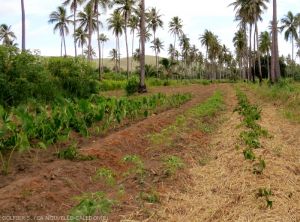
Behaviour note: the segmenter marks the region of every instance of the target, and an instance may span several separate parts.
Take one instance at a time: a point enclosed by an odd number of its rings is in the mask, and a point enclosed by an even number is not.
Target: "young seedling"
[[[175,174],[177,170],[182,169],[184,166],[184,164],[181,158],[176,156],[169,156],[164,159],[165,170],[165,174],[168,176]]]
[[[103,179],[107,185],[114,186],[116,183],[115,174],[112,170],[105,168],[101,168],[97,170],[95,176],[93,178],[94,180]]]
[[[135,167],[131,169],[129,173],[133,173],[137,175],[139,179],[140,183],[143,183],[146,172],[144,164],[142,160],[136,155],[128,155],[123,158],[123,160],[124,162],[133,164]]]
[[[264,170],[266,167],[266,165],[265,160],[260,157],[258,160],[258,163],[255,163],[253,167],[253,173],[256,174],[262,174]]]
[[[273,195],[271,189],[264,188],[260,188],[257,194],[256,193],[257,198],[261,197],[265,197],[266,203],[267,204],[266,207],[268,208],[272,208],[273,204],[273,201],[269,199],[271,195],[272,196]]]
[[[87,193],[79,197],[75,197],[76,201],[77,200],[81,202],[73,208],[71,210],[69,215],[72,222],[79,221],[81,221],[79,217],[88,216],[92,216],[97,214],[104,215],[108,214],[111,210],[112,206],[116,203],[114,202],[116,201],[108,199],[104,193],[102,192],[97,192],[95,193]]]
[[[148,202],[149,203],[159,203],[160,201],[159,195],[155,192],[152,191],[148,193],[146,192],[140,192],[140,199],[141,199]]]
[[[249,160],[254,161],[256,158],[254,153],[252,149],[250,148],[246,148],[243,152],[245,160]]]

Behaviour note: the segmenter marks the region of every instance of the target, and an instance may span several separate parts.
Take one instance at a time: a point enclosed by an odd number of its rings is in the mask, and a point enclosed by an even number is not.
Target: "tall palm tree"
[[[176,16],[177,17],[173,17],[169,23],[169,31],[174,37],[174,52],[176,52],[176,38],[179,38],[183,33],[183,29],[182,31],[183,26],[183,22],[180,18]]]
[[[145,82],[145,52],[146,30],[145,11],[145,0],[141,0],[140,3],[140,43],[141,47],[140,58],[140,76],[139,91],[140,93],[144,93],[148,91],[147,90]]]
[[[271,46],[271,39],[270,35],[267,31],[260,33],[259,42],[259,48],[262,54],[266,55],[267,57],[267,64],[268,76],[268,80],[270,77],[270,65],[269,61]]]
[[[132,32],[132,51],[131,66],[130,70],[132,71],[133,67],[133,63],[134,59],[133,60],[134,54],[134,50],[135,46],[134,45],[135,35],[135,31],[138,30],[139,24],[139,19],[137,15],[132,15],[129,20],[128,22],[128,26],[130,29],[131,34]]]
[[[101,45],[102,50],[101,61],[101,65],[100,69],[101,67],[101,72],[103,72],[104,62],[104,43],[108,41],[109,39],[105,34],[101,33],[98,38],[98,39],[100,42],[102,46]]]
[[[78,47],[81,47],[82,51],[82,57],[84,54],[84,46],[87,44],[88,34],[81,29],[83,28],[77,28],[75,32],[75,35],[74,36],[76,44],[78,44]]]
[[[7,26],[6,24],[1,24],[0,27],[0,41],[2,41],[2,44],[5,45],[11,45],[11,44],[16,37],[14,33],[11,29],[11,26]]]
[[[272,49],[271,74],[271,82],[274,83],[278,81],[280,77],[279,55],[278,46],[278,36],[277,11],[277,1],[275,0],[273,0],[273,12],[272,31]]]
[[[239,64],[240,76],[245,78],[245,71],[244,68],[242,73],[242,67],[244,67],[243,65],[245,52],[247,49],[247,39],[244,30],[240,29],[239,31],[235,33],[233,40],[234,46],[236,51],[237,59]]]
[[[157,30],[159,27],[163,27],[163,23],[162,18],[161,20],[162,15],[160,15],[158,10],[157,9],[153,7],[154,8],[149,9],[147,13],[146,12],[147,18],[147,20],[148,28],[152,30],[153,34],[153,45],[156,40],[156,34]],[[154,46],[153,50],[154,49],[156,55],[156,49]]]
[[[292,59],[294,62],[294,40],[297,40],[298,38],[297,28],[298,28],[297,19],[290,10],[287,15],[283,16],[285,17],[281,19],[281,22],[282,26],[280,27],[280,31],[285,31],[284,36],[285,40],[288,41],[290,40],[292,43]]]
[[[162,49],[163,51],[164,46],[162,41],[158,38],[157,38],[153,41],[152,42],[153,45],[150,47],[155,51],[156,61],[156,65],[157,77],[159,77],[158,66],[158,56],[161,51]]]
[[[109,56],[113,59],[111,59],[115,64],[115,65],[114,69],[117,70],[118,70],[118,50],[117,49],[113,49],[109,52]]]
[[[99,24],[98,25],[97,16],[93,10],[93,6],[90,1],[84,8],[84,10],[79,12],[77,17],[78,17],[77,21],[79,22],[79,27],[83,29],[84,31],[88,33],[88,51],[87,56],[89,61],[91,61],[92,57],[92,36],[95,31],[101,23]]]
[[[26,37],[25,33],[26,35],[25,30],[26,32],[25,27],[25,11],[24,0],[21,0],[21,4],[22,18],[22,51],[25,51],[26,47]]]
[[[113,30],[112,31],[116,38],[116,49],[118,53],[119,61],[119,64],[120,62],[120,43],[119,39],[123,32],[125,26],[125,22],[120,12],[116,10],[111,14],[111,17],[107,19],[108,27],[109,30]],[[120,63],[117,70],[118,71],[120,70]]]
[[[204,45],[206,48],[206,60],[208,57],[208,51],[210,43],[213,39],[214,35],[212,32],[206,29],[204,32],[204,34],[199,38],[203,47]]]
[[[98,61],[98,65],[99,79],[101,80],[102,77],[101,76],[102,71],[101,66],[101,43],[99,39],[100,33],[100,26],[101,26],[99,9],[102,9],[105,13],[108,8],[112,8],[113,4],[114,3],[110,0],[89,0],[89,4],[92,4],[94,13],[97,19],[97,33],[98,39],[97,37],[98,49],[98,55],[99,53]]]
[[[62,6],[57,7],[57,11],[54,11],[50,14],[48,23],[51,24],[55,23],[54,29],[53,29],[55,33],[58,30],[60,34],[61,38],[61,50],[62,48],[62,43],[64,46],[65,57],[67,54],[66,47],[66,43],[65,38],[67,34],[68,36],[69,30],[68,25],[73,21],[69,19],[72,16],[68,16],[67,13],[66,9]],[[61,55],[62,57],[62,52]]]
[[[114,2],[117,6],[116,11],[120,12],[122,15],[124,19],[124,23],[125,41],[126,45],[127,63],[127,79],[129,76],[129,55],[128,42],[127,31],[128,21],[131,15],[133,10],[136,3],[136,0],[115,0],[115,2]]]
[[[190,48],[190,39],[186,36],[188,35],[184,34],[178,39],[180,40],[180,44],[182,52],[181,55],[182,53],[183,61],[186,69],[187,67],[187,61]]]
[[[68,6],[69,4],[70,8],[70,9],[73,14],[73,31],[74,43],[75,57],[77,57],[77,44],[76,44],[77,42],[75,37],[76,31],[77,27],[76,29],[76,23],[77,25],[76,20],[77,10],[78,6],[82,5],[85,0],[65,0],[63,3],[64,6]]]

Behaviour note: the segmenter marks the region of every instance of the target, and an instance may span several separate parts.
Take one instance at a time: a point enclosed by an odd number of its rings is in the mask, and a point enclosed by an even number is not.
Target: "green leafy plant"
[[[152,191],[148,193],[146,192],[140,192],[139,196],[141,197],[139,198],[150,203],[159,203],[160,201],[159,195],[156,192]]]
[[[72,144],[74,145],[71,145],[67,148],[58,152],[57,155],[59,159],[72,160],[81,160],[85,161],[88,160],[92,160],[95,158],[91,156],[85,156],[79,153],[78,149],[77,144]]]
[[[254,164],[253,169],[253,173],[256,174],[262,174],[264,170],[266,167],[266,165],[265,160],[260,157],[258,160],[258,162]]]
[[[273,202],[274,201],[270,200],[270,198],[273,194],[271,189],[263,188],[259,188],[258,193],[256,195],[257,198],[261,198],[259,197],[265,198],[266,202],[266,207],[268,208],[272,208],[273,204]]]
[[[174,156],[167,156],[164,160],[164,164],[166,169],[165,170],[165,174],[167,175],[171,175],[175,174],[177,170],[181,169],[185,166],[184,163],[180,157]]]
[[[108,214],[111,210],[112,206],[116,203],[114,202],[116,201],[108,199],[104,193],[102,192],[97,192],[95,193],[87,193],[81,196],[75,198],[75,199],[80,201],[80,203],[71,209],[69,216],[70,216],[72,222],[73,221],[80,221],[77,217],[84,216],[92,216],[96,214],[104,215]]]
[[[139,156],[135,155],[128,155],[124,157],[123,160],[126,163],[130,163],[134,165],[134,168],[131,169],[130,172],[136,174],[138,177],[140,182],[143,183],[145,175],[146,175],[146,170],[144,164],[144,163],[140,158]]]
[[[116,184],[116,180],[115,176],[116,177],[115,173],[111,170],[106,168],[101,168],[97,170],[95,176],[93,177],[96,181],[97,180],[100,178],[104,180],[106,184],[110,185],[111,186],[115,185]]]
[[[127,93],[127,95],[131,95],[137,92],[138,92],[139,83],[137,79],[138,78],[133,77],[129,79],[125,87],[125,89]]]
[[[254,161],[256,158],[254,153],[252,149],[250,148],[246,148],[243,152],[244,156],[246,160],[250,160]]]

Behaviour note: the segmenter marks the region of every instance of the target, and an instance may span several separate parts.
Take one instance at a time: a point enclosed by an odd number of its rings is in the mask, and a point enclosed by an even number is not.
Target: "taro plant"
[[[270,200],[270,198],[273,194],[271,189],[263,188],[259,188],[259,189],[256,195],[257,198],[265,198],[266,203],[266,207],[268,208],[272,208],[273,204],[273,202],[274,201]]]
[[[116,183],[116,176],[114,172],[110,169],[105,168],[101,168],[97,170],[95,176],[92,178],[95,180],[101,179],[105,181],[105,183],[111,186],[115,185]]]
[[[170,176],[171,175],[175,174],[177,170],[182,169],[184,166],[185,165],[181,158],[176,156],[168,156],[164,158],[165,171],[164,171],[166,175]]]
[[[134,173],[138,178],[141,184],[142,183],[143,183],[145,175],[146,175],[146,170],[144,164],[144,163],[140,158],[139,156],[135,155],[127,155],[123,158],[123,162],[128,163],[130,163],[134,165],[134,168],[131,168],[129,171],[129,173]]]
[[[107,198],[105,194],[102,192],[98,192],[94,193],[87,193],[75,198],[76,200],[81,201],[76,206],[72,208],[69,214],[71,220],[69,221],[81,221],[79,217],[89,216],[93,216],[97,214],[104,215],[108,214],[111,210],[111,208],[115,205],[116,201]]]

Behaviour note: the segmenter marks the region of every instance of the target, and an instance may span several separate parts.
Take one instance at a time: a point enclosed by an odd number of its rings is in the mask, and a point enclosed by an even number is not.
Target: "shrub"
[[[137,78],[133,77],[129,79],[125,88],[125,89],[127,93],[127,95],[131,95],[137,92],[138,92],[139,84],[139,80],[138,82]]]

